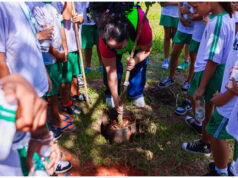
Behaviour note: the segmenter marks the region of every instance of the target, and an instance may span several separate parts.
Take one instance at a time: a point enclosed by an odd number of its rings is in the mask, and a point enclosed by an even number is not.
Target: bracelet
[[[42,143],[52,141],[54,139],[53,132],[52,131],[48,132],[50,133],[50,137],[45,139],[40,139],[32,138],[31,136],[31,140],[36,141]]]

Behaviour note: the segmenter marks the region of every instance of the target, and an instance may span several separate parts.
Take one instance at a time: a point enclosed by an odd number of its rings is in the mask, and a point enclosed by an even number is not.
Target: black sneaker
[[[56,164],[58,165],[55,165],[55,172],[56,174],[63,173],[67,172],[68,171],[72,168],[72,164],[70,162],[66,161],[60,161]]]
[[[187,116],[185,118],[185,123],[197,133],[197,134],[202,135],[202,126],[198,126],[195,122],[196,122],[195,119],[191,118],[193,117]]]
[[[60,138],[62,135],[61,129],[59,128],[55,128],[51,126],[49,126],[49,128],[53,133],[53,135],[56,140]]]
[[[160,83],[158,85],[159,88],[166,88],[174,84],[174,80],[173,80],[169,77],[168,77]]]
[[[231,163],[228,163],[228,167],[227,165],[228,169],[228,175],[230,176],[234,176],[234,169],[232,165],[231,167]],[[209,173],[210,172],[214,170],[215,170],[215,162],[211,162],[210,164],[209,162],[208,168]]]
[[[188,111],[192,110],[192,108],[191,101],[187,98],[186,98],[179,107],[176,108],[175,113],[176,114],[180,116],[181,116],[185,115]]]
[[[210,171],[206,174],[202,176],[228,176],[228,175],[224,173],[220,174],[219,174],[215,169]]]
[[[210,156],[211,152],[211,149],[210,144],[206,144],[201,141],[203,140],[194,140],[196,141],[187,142],[183,143],[182,147],[185,151],[197,154],[204,154],[208,156]]]
[[[82,102],[86,101],[86,96],[82,93],[78,94],[80,95],[71,96],[71,100],[73,101],[77,101]],[[91,100],[90,96],[89,98],[88,96],[89,102]]]
[[[187,81],[185,81],[183,87],[181,88],[183,92],[187,92],[190,86],[190,83]]]
[[[73,104],[72,105],[68,107],[62,106],[62,110],[68,114],[73,115],[77,115],[82,113],[82,109],[79,107]]]

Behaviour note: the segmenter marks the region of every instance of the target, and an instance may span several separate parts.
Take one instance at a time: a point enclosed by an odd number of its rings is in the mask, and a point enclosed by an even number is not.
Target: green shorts
[[[172,27],[177,28],[178,26],[179,18],[171,17],[172,16],[161,15],[160,20],[159,26],[160,25],[167,27]]]
[[[61,66],[59,65],[63,65],[59,62],[55,62],[57,63],[51,65],[47,65],[46,68],[52,83],[52,89],[50,93],[46,94],[46,96],[50,96],[57,95],[59,91],[59,87],[61,83],[60,80],[61,82]]]
[[[97,44],[98,46],[99,40],[99,30],[97,26],[95,25],[82,25],[81,35],[82,39],[82,49],[91,49],[95,43],[96,46]]]
[[[196,53],[197,53],[199,48],[200,42],[199,42],[192,40],[191,41],[189,45],[189,52]]]
[[[222,81],[225,65],[223,63],[222,65],[218,65],[212,77],[206,87],[205,92],[205,98],[204,98],[206,103],[210,103],[210,101],[214,94],[218,92],[219,91],[221,87]],[[195,72],[192,80],[188,91],[189,95],[193,97],[194,94],[196,90],[197,90],[199,86],[204,73],[204,71],[200,71],[202,72]]]
[[[216,107],[215,110],[207,125],[205,129],[206,129],[207,132],[215,138],[220,139],[233,139],[233,137],[229,135],[226,131],[226,127],[229,120],[229,119],[224,117],[218,113]]]
[[[189,34],[181,32],[177,30],[173,40],[174,43],[179,44],[190,44],[192,38],[192,34]]]
[[[74,76],[78,76],[76,75],[82,74],[81,64],[79,54],[77,50],[76,52],[72,52],[68,53],[68,59],[66,63],[62,63],[61,65],[62,69],[62,79],[61,83],[71,83],[73,75]],[[79,67],[79,63],[80,65],[80,70]]]

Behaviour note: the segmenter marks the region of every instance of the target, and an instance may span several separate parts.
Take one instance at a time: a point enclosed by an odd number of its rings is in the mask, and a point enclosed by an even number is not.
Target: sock
[[[216,168],[218,167],[216,166],[215,165],[215,170],[216,170],[218,174],[224,174],[228,175],[228,172],[227,167],[223,169]]]
[[[73,100],[69,100],[69,102],[65,105],[64,103],[63,106],[65,107],[69,107],[73,104],[72,101]]]
[[[195,125],[200,126],[202,126],[202,124],[200,124],[195,121],[195,123],[194,121]]]

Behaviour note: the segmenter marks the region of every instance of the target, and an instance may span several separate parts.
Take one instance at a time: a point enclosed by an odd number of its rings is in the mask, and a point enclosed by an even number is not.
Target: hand
[[[182,8],[181,6],[181,10],[180,8],[182,14],[191,14],[190,9],[190,7],[189,6],[185,4]]]
[[[74,23],[82,24],[84,21],[84,17],[81,15],[76,14],[72,14],[73,18],[72,19]]]
[[[64,51],[62,52],[58,52],[56,56],[56,59],[61,62],[65,62],[65,52]]]
[[[204,25],[206,26],[209,20],[209,17],[207,16],[203,18]]]
[[[179,19],[181,22],[183,26],[187,27],[191,27],[191,21],[188,20],[182,17],[179,18]]]
[[[235,95],[238,96],[238,85],[235,79],[236,78],[232,78],[232,88],[228,88],[226,85],[226,89]]]
[[[214,97],[210,100],[212,103],[218,103],[221,95],[223,94],[220,93],[216,93],[212,96]]]
[[[124,110],[123,106],[120,106],[116,107],[116,109],[118,114],[122,114],[123,112],[123,108]]]
[[[54,32],[54,26],[53,25],[48,28],[41,31],[37,33],[37,37],[39,41],[44,40],[52,40],[53,30]]]
[[[67,62],[68,58],[68,51],[65,50],[65,61],[63,62]]]
[[[51,148],[51,152],[49,157],[47,158],[51,161],[48,163],[47,161],[43,161],[43,163],[46,169],[48,174],[52,175],[53,174],[55,169],[55,165],[59,162],[60,158],[60,150],[57,144],[52,141],[43,143],[36,141],[30,140],[29,145],[29,147],[27,153],[27,157],[26,162],[28,167],[31,173],[32,172],[34,171],[33,156],[36,151],[41,158],[43,157],[44,159],[44,156],[40,154],[41,147],[44,145],[50,146]]]
[[[205,89],[198,88],[194,94],[193,97],[194,100],[203,99],[204,97],[204,95]]]
[[[137,63],[135,59],[136,58],[130,58],[130,57],[126,59],[127,65],[127,70],[130,71],[134,68]]]
[[[17,98],[18,102],[18,107],[16,117],[16,128],[18,131],[27,132],[32,130],[36,130],[36,129],[45,125],[47,116],[47,102],[38,96],[35,90],[29,82],[25,80],[22,76],[16,74],[12,74],[9,76],[5,77],[1,79],[3,86],[2,88],[5,94],[6,101],[9,103],[14,102]]]

